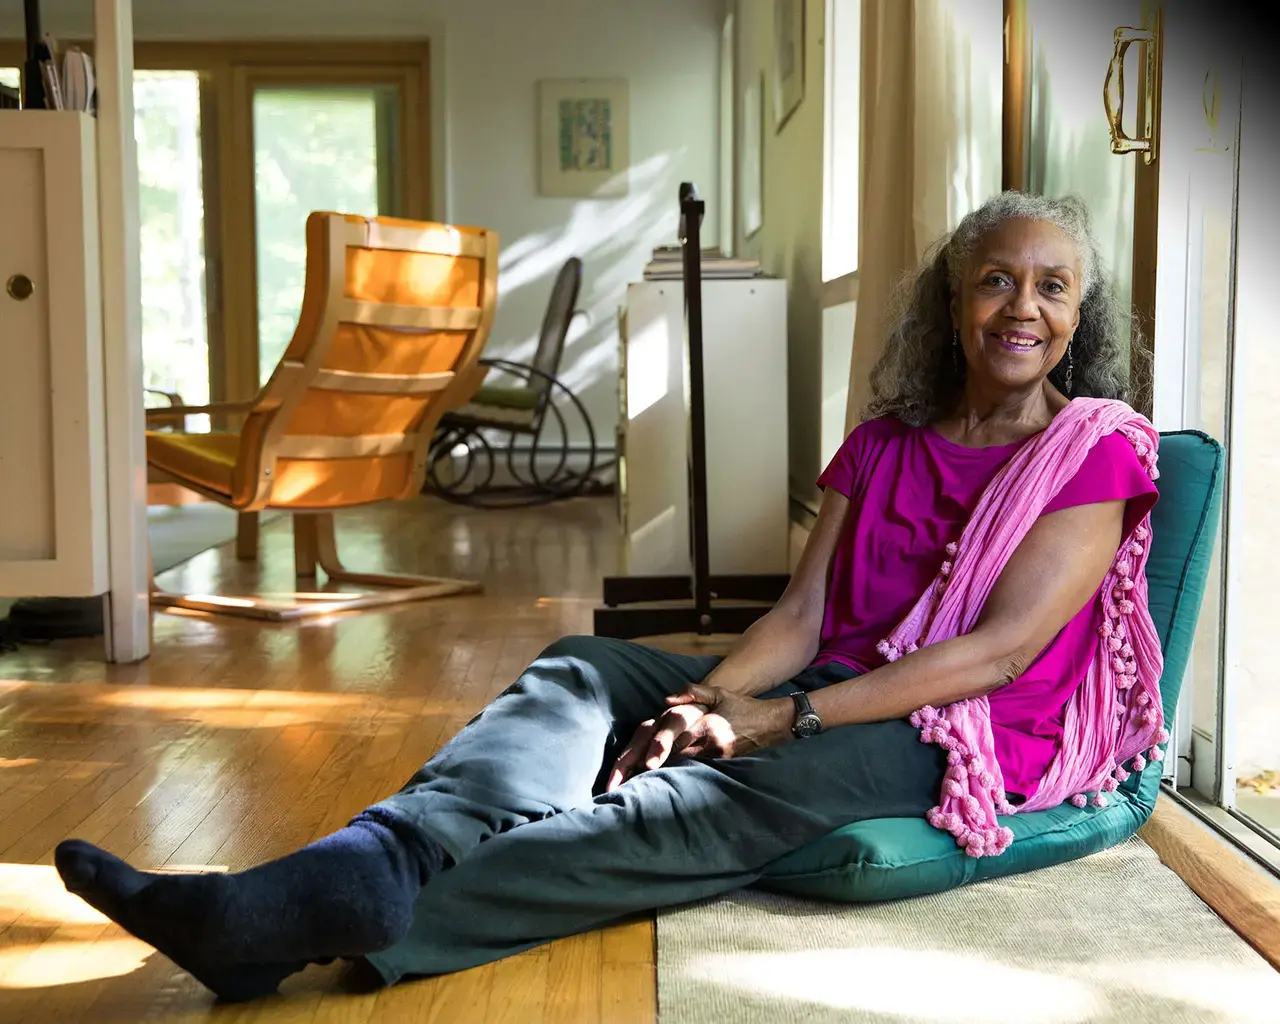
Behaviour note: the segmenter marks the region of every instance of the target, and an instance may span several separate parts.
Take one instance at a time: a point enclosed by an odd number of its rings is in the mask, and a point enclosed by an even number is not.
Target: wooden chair
[[[444,411],[465,403],[478,385],[477,361],[492,325],[497,297],[498,236],[483,229],[315,212],[306,223],[307,260],[304,297],[295,334],[270,379],[253,402],[148,410],[148,424],[171,424],[195,413],[242,415],[241,429],[203,434],[147,431],[148,465],[186,487],[241,513],[238,555],[255,554],[257,511],[276,508],[293,512],[295,567],[299,580],[312,580],[322,568],[330,581],[386,588],[369,593],[298,594],[290,601],[170,594],[153,587],[154,605],[279,620],[478,591],[479,584],[467,581],[349,571],[337,557],[334,510],[417,495],[423,487],[432,435]]]

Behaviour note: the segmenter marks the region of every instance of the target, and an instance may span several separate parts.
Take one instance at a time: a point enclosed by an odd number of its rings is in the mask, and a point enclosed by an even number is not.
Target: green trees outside
[[[254,95],[255,181],[260,376],[264,382],[278,362],[292,334],[301,305],[305,268],[305,220],[310,211],[321,210],[372,215],[379,213],[378,139],[378,93],[369,86],[339,89],[260,88]]]

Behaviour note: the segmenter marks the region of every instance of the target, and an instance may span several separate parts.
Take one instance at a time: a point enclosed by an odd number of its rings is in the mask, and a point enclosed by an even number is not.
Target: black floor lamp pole
[[[692,575],[607,577],[603,583],[604,606],[594,610],[594,634],[629,639],[675,633],[741,633],[768,611],[785,589],[790,578],[785,574],[711,575],[710,564],[707,483],[700,227],[706,206],[693,183],[680,184],[680,222],[689,380],[689,518]],[[729,604],[725,601],[755,602],[750,604]]]
[[[22,104],[24,108],[45,108],[46,101],[39,49],[44,45],[39,0],[24,0],[24,13],[26,37],[26,57],[23,70],[22,95]]]

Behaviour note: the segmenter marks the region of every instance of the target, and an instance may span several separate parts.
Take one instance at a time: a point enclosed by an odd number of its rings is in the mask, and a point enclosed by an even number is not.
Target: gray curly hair
[[[962,394],[967,366],[954,356],[950,298],[976,245],[997,225],[1012,218],[1040,219],[1055,224],[1074,241],[1082,263],[1080,320],[1072,342],[1073,370],[1070,394],[1065,383],[1065,360],[1052,370],[1048,379],[1068,398],[1080,396],[1137,401],[1143,393],[1144,366],[1130,365],[1130,347],[1121,330],[1128,318],[1135,340],[1139,327],[1122,310],[1107,280],[1084,202],[1076,195],[1054,198],[1006,190],[964,217],[953,233],[932,245],[922,265],[899,282],[890,308],[890,328],[885,350],[870,376],[872,397],[863,413],[864,421],[889,415],[919,427],[949,415]],[[1145,351],[1141,345],[1131,346],[1134,352]]]

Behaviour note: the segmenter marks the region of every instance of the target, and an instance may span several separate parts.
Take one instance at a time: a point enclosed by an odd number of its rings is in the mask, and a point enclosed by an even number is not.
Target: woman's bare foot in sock
[[[61,843],[55,852],[56,867],[67,888],[136,937],[157,949],[225,1001],[238,1002],[274,993],[283,979],[307,966],[307,961],[277,964],[236,964],[229,959],[227,951],[208,941],[205,925],[217,912],[221,875],[170,875],[139,872],[120,859],[89,844],[74,840]]]
[[[376,821],[360,818],[347,827],[285,857],[239,873],[161,874],[138,871],[118,858],[84,841],[68,840],[55,850],[55,864],[67,888],[136,936],[159,950],[224,999],[241,1000],[273,992],[282,979],[317,960],[358,957],[391,947],[409,930],[415,900],[425,880],[440,866],[443,850],[403,842],[396,832]]]

